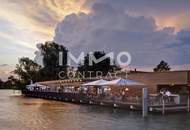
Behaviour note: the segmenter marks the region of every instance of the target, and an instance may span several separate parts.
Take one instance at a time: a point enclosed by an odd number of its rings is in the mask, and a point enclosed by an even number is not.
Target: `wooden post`
[[[163,96],[162,103],[162,114],[165,115],[165,100]]]
[[[188,95],[187,104],[187,112],[190,112],[190,97]]]
[[[148,89],[147,88],[143,88],[142,93],[142,115],[143,117],[147,117],[148,113]]]

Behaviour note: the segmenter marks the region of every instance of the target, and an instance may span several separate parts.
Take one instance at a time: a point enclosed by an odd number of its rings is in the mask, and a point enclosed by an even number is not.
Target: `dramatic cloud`
[[[79,52],[81,50],[89,51],[90,50],[100,50],[100,49],[108,51],[113,50],[117,52],[121,50],[126,50],[131,52],[133,56],[133,64],[140,64],[137,62],[141,62],[144,64],[152,64],[161,58],[167,60],[173,64],[177,63],[181,64],[189,62],[183,60],[187,58],[179,58],[182,57],[188,57],[189,53],[188,39],[184,37],[184,34],[179,34],[182,28],[190,27],[189,17],[190,18],[189,8],[190,2],[189,0],[161,0],[157,1],[153,0],[87,0],[0,0],[0,44],[2,45],[0,49],[1,54],[0,57],[0,63],[16,64],[18,57],[26,56],[33,58],[36,44],[52,39],[56,25],[57,27],[55,34],[55,40],[59,41],[63,44],[69,47],[73,51]],[[147,59],[143,60],[141,54],[145,54],[144,57],[149,56],[153,61]],[[178,51],[182,52],[184,53],[178,53]]]
[[[33,51],[34,51],[36,43],[43,42],[47,40],[52,40],[53,35],[56,24],[64,18],[64,16],[74,12],[75,13],[86,10],[81,7],[84,4],[85,0],[23,0],[0,0],[0,33],[0,37],[2,37],[7,40],[8,43],[12,43],[16,45],[14,46],[20,45],[24,47],[29,48]]]
[[[189,58],[190,60],[190,29],[184,29],[182,30],[176,34],[176,39],[178,42],[172,46],[171,47],[175,48],[177,53],[176,62],[177,64],[186,63],[184,64],[189,64],[190,62]]]
[[[184,29],[177,33],[177,39],[179,39],[182,43],[184,45],[190,45],[190,28],[186,28],[188,29]]]
[[[65,16],[72,13],[76,13],[81,11],[86,12],[86,10],[82,6],[86,0],[0,0],[0,42],[1,46],[0,51],[1,52],[0,59],[1,64],[5,63],[9,64],[14,65],[18,62],[18,58],[25,56],[29,57],[32,59],[35,57],[34,53],[36,49],[36,43],[42,43],[45,41],[52,40],[55,27]]]
[[[157,24],[162,27],[167,26],[175,26],[178,31],[181,27],[182,28],[190,26],[190,23],[188,22],[190,17],[189,9],[190,1],[188,0],[87,0],[85,4],[88,8],[88,6],[92,6],[95,3],[105,3],[109,4],[115,8],[116,9],[122,9],[126,12],[131,15],[140,16],[151,16],[155,17],[156,21]]]
[[[155,13],[165,15],[177,13],[187,13],[183,11],[185,11],[189,10],[189,6],[190,2],[189,0],[161,0],[157,1],[147,0],[116,0],[86,0],[86,6],[89,6],[94,4],[95,3],[104,3],[108,4],[108,3],[112,6],[113,6],[117,9],[122,9],[120,8],[127,10],[131,12],[133,11],[135,14],[135,12],[140,14],[141,13],[147,12],[151,13]],[[152,11],[154,12],[150,12],[150,10]]]
[[[132,65],[153,65],[157,64],[161,60],[165,60],[172,64],[175,64],[176,59],[175,55],[178,55],[175,50],[175,48],[169,48],[166,46],[170,46],[174,43],[179,42],[174,33],[174,27],[167,27],[160,29],[157,27],[155,19],[151,17],[137,16],[133,16],[129,15],[121,9],[116,9],[109,5],[110,4],[95,3],[92,8],[91,13],[87,14],[81,13],[77,14],[73,14],[66,16],[64,20],[58,24],[56,29],[55,34],[54,40],[59,43],[68,47],[71,52],[75,52],[78,54],[83,51],[87,52],[97,50],[103,50],[107,52],[114,51],[116,54],[121,51],[127,51],[131,53],[132,57]]]

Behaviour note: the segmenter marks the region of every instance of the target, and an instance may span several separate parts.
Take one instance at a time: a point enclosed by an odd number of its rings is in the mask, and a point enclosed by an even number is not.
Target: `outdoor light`
[[[129,91],[129,89],[127,88],[125,88],[125,91]]]

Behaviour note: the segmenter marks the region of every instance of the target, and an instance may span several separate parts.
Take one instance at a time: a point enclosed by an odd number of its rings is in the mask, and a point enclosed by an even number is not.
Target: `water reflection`
[[[189,117],[190,119],[190,114],[185,113],[175,114],[171,114],[166,116],[162,116],[155,114],[149,115],[147,119],[142,118],[140,112],[133,112],[124,110],[107,108],[97,106],[79,105],[72,104],[61,102],[44,100],[42,99],[28,98],[16,95],[12,95],[14,91],[0,90],[0,130],[24,130],[28,129],[33,130],[80,130],[78,129],[85,130],[98,130],[96,129],[103,130],[124,130],[128,129],[129,130],[190,130],[190,124]]]

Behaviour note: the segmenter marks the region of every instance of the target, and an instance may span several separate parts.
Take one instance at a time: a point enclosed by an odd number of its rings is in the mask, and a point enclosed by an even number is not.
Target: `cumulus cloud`
[[[30,47],[34,48],[36,43],[40,42],[44,42],[46,40],[52,40],[54,29],[56,24],[64,18],[64,16],[73,12],[78,13],[76,12],[83,11],[82,6],[85,0],[23,0],[25,1],[17,0],[0,0],[0,31],[1,35],[5,35],[10,37],[5,37],[9,40],[14,44],[21,44],[26,47],[30,46]]]
[[[177,61],[174,61],[178,64],[182,64],[181,63],[185,64],[189,64],[190,62],[189,58],[190,60],[190,28],[186,28],[188,29],[183,29],[176,34],[176,41],[177,41],[176,43],[171,45],[171,48],[174,48],[176,50],[177,54],[176,58],[174,59]]]
[[[67,47],[68,47],[71,52],[78,54],[83,51],[86,52],[98,50],[103,50],[107,52],[114,51],[116,54],[121,51],[127,51],[131,53],[132,57],[132,65],[153,65],[157,64],[161,60],[165,60],[172,64],[175,64],[175,55],[178,55],[173,48],[168,49],[166,46],[171,44],[175,41],[176,43],[176,36],[174,33],[175,27],[166,27],[162,29],[158,29],[155,19],[153,17],[137,16],[132,16],[128,14],[122,9],[117,8],[117,10],[110,5],[105,3],[95,3],[92,7],[91,13],[87,14],[83,13],[67,15],[63,21],[58,24],[55,31],[54,41]]]
[[[187,29],[183,29],[177,33],[177,37],[175,38],[179,39],[182,43],[182,44],[186,45],[190,45],[190,28],[185,28]]]
[[[149,0],[116,0],[86,0],[86,1],[85,5],[88,6],[93,5],[95,3],[109,3],[110,5],[120,9],[122,8],[131,12],[132,11],[140,13],[147,13],[147,12],[151,13],[150,10],[153,11],[152,13],[156,12],[161,13],[165,13],[162,15],[172,14],[178,12],[176,13],[183,12],[184,14],[184,11],[189,10],[189,6],[190,2],[189,0],[161,0],[157,1]]]
[[[189,9],[190,1],[188,0],[143,0],[86,0],[86,2],[84,6],[90,7],[95,3],[108,3],[116,9],[122,9],[126,12],[131,15],[138,16],[151,16],[155,17],[157,24],[162,27],[167,26],[175,26],[176,28],[176,30],[190,26],[190,24],[188,21],[188,20],[190,16]]]

